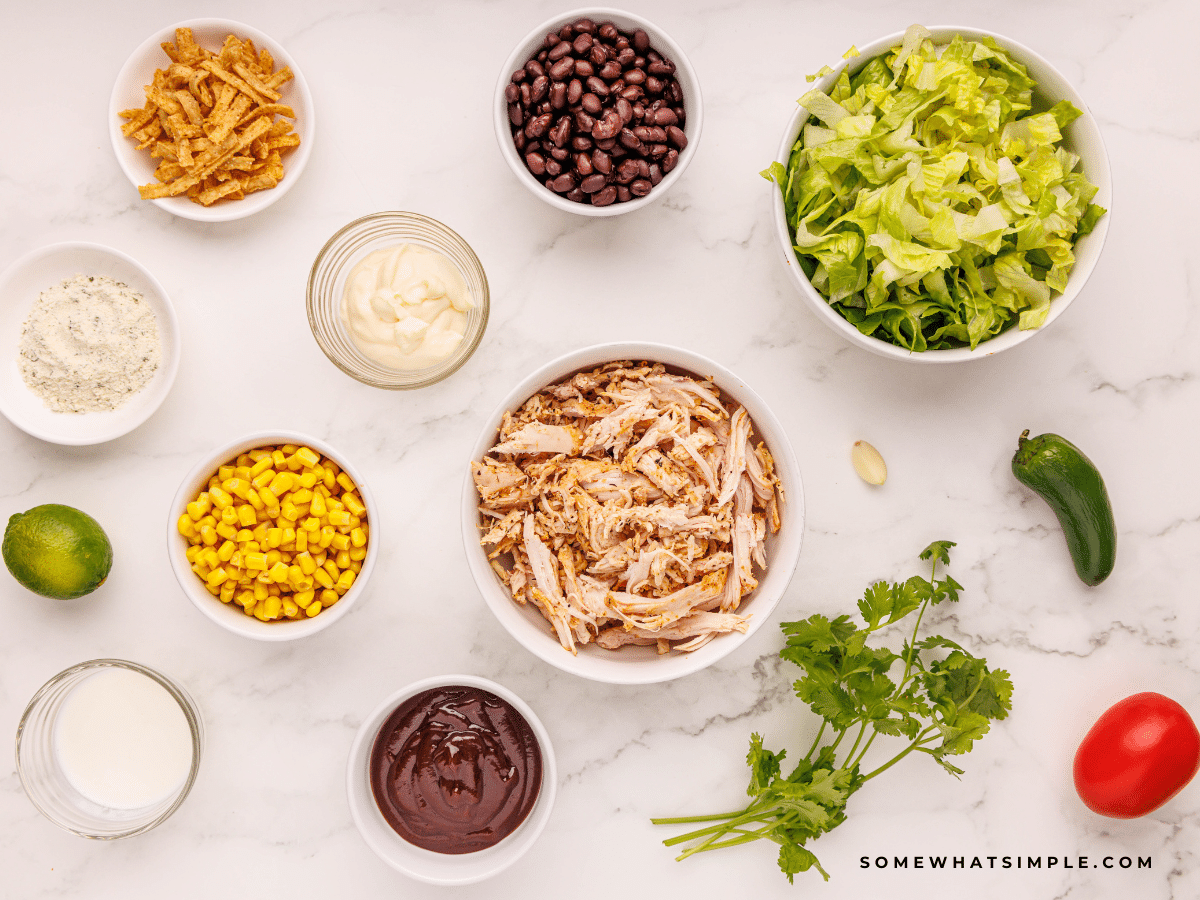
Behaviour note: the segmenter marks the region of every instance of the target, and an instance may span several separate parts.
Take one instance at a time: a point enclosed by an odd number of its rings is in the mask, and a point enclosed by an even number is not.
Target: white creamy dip
[[[453,354],[462,340],[467,324],[467,313],[475,306],[463,276],[451,260],[436,252],[414,244],[402,244],[373,251],[354,266],[345,283],[341,311],[342,319],[357,347],[364,355],[382,366],[403,371],[419,370],[435,365]]]

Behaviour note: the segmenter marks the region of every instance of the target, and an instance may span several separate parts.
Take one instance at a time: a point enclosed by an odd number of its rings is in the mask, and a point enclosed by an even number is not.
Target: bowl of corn
[[[379,548],[375,502],[359,473],[338,452],[320,440],[296,432],[257,432],[217,448],[194,466],[175,495],[167,525],[168,554],[178,583],[199,611],[217,624],[240,635],[264,641],[290,640],[316,633],[346,614],[365,589]]]

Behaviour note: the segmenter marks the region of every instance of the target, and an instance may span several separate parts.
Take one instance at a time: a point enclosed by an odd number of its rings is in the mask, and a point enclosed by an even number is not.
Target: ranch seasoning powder
[[[155,314],[141,294],[126,285],[106,277],[78,275],[40,293],[26,321],[19,347],[20,370],[25,383],[52,411],[79,413],[116,410],[147,385],[160,363],[161,349]]]

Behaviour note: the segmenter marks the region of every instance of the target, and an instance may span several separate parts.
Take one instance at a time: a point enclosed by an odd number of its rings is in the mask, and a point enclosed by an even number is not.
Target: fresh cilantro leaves
[[[962,586],[949,576],[937,579],[937,565],[948,565],[951,541],[934,541],[919,556],[932,563],[929,580],[918,576],[896,583],[875,582],[857,603],[865,628],[844,614],[832,620],[818,614],[803,621],[781,623],[787,641],[779,656],[797,665],[804,673],[794,684],[795,694],[824,720],[807,754],[785,775],[785,752],[765,749],[760,735],[752,734],[747,760],[751,773],[747,794],[753,799],[743,811],[725,814],[651,819],[656,824],[716,823],[663,841],[668,846],[690,844],[678,858],[765,838],[780,844],[778,865],[791,883],[795,874],[815,868],[827,881],[829,876],[805,844],[844,822],[846,803],[855,791],[914,751],[925,753],[956,777],[964,772],[946,758],[965,753],[989,731],[991,721],[1004,719],[1011,708],[1012,685],[1007,671],[988,669],[987,662],[942,636],[916,639],[926,608],[945,601],[957,602]],[[865,774],[860,770],[863,759],[878,734],[906,739],[908,745],[884,764]],[[866,645],[869,636],[915,613],[917,618],[900,652]]]

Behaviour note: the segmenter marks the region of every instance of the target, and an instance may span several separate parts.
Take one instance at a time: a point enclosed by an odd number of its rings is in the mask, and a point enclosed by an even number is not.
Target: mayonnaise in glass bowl
[[[421,388],[442,380],[462,366],[472,355],[483,337],[489,313],[490,297],[486,273],[470,246],[456,233],[438,221],[416,213],[391,211],[372,214],[351,222],[335,234],[319,252],[310,273],[307,292],[307,311],[313,335],[323,352],[339,369],[362,383],[381,388],[397,390]],[[348,327],[342,312],[347,282],[357,266],[374,252],[407,244],[446,257],[461,277],[469,293],[470,307],[463,310],[462,337],[446,357],[415,368],[400,368],[384,364],[363,349]]]

